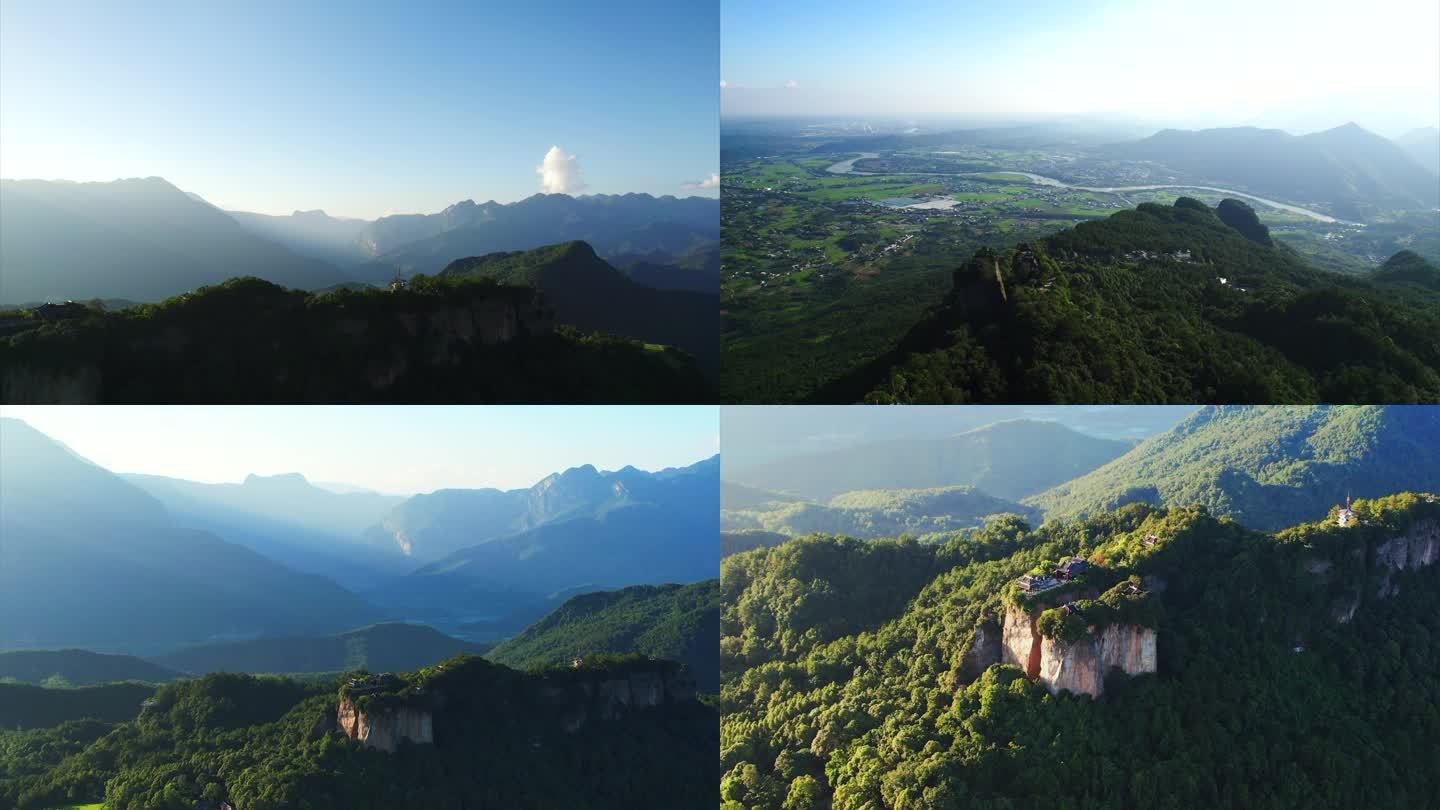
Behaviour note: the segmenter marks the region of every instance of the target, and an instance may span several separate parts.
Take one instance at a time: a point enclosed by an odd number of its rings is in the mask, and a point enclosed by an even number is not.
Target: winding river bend
[[[1191,184],[1165,184],[1110,187],[1094,187],[1068,184],[1057,179],[1032,173],[1005,169],[990,172],[950,173],[954,176],[972,176],[1001,173],[1023,176],[1038,185],[1094,192],[1113,193],[1167,189],[1194,189],[1214,192],[1255,201],[1270,207],[1300,215],[1325,223],[1351,224],[1322,213],[1231,189]],[[932,176],[948,174],[943,172],[893,172],[879,173],[854,170],[854,163],[859,160],[879,157],[878,153],[861,153],[856,157],[828,166],[826,171],[833,174],[874,175],[895,176],[899,175]]]

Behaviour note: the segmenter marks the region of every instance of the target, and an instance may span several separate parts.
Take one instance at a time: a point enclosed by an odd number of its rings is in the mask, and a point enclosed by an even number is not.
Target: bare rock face
[[[1053,695],[1064,689],[1073,693],[1099,696],[1103,691],[1104,678],[1110,669],[1117,668],[1131,676],[1156,672],[1156,633],[1154,629],[1129,625],[1110,625],[1098,632],[1093,631],[1086,637],[1072,644],[1042,637],[1040,645],[1039,679]]]
[[[1041,637],[1035,626],[1035,617],[1025,611],[1013,606],[1007,606],[1002,625],[1001,658],[1002,663],[1019,666],[1031,680],[1039,677],[1041,653]]]
[[[1382,577],[1378,587],[1377,597],[1383,598],[1393,595],[1399,587],[1391,582],[1390,573],[1432,566],[1440,557],[1440,521],[1424,520],[1415,523],[1404,533],[1376,546],[1375,553],[1375,566],[1381,569]]]
[[[349,700],[342,697],[337,710],[337,725],[346,736],[359,741],[368,747],[390,752],[398,750],[401,740],[414,744],[433,744],[433,719],[430,712],[411,708],[388,708],[370,711],[362,710]]]
[[[992,619],[986,619],[977,626],[970,645],[965,654],[961,664],[960,673],[964,682],[968,683],[973,681],[992,665],[1002,660],[1002,632],[998,624]]]

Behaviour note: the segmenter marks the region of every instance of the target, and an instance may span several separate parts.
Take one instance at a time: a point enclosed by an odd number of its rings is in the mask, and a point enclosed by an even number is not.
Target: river
[[[1134,191],[1169,189],[1194,189],[1214,192],[1255,201],[1270,207],[1286,211],[1327,223],[1352,224],[1312,210],[1263,198],[1249,193],[1223,188],[1189,184],[1166,184],[1111,187],[1093,187],[1069,184],[1050,177],[1027,172],[1002,169],[989,172],[957,173],[931,172],[887,172],[885,176],[907,175],[914,176],[933,176],[951,174],[955,176],[971,176],[1003,173],[1024,176],[1039,185],[1102,193],[1120,193]],[[854,163],[859,160],[878,157],[878,153],[861,153],[858,157],[836,163],[826,168],[827,172],[836,174],[873,175],[878,173],[854,170]]]

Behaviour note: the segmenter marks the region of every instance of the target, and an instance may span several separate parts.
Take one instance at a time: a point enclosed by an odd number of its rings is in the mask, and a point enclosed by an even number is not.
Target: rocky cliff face
[[[1035,616],[1028,612],[1013,606],[1007,606],[1002,625],[1001,654],[1002,663],[1015,665],[1021,668],[1030,679],[1039,677],[1041,637],[1035,626]]]
[[[1375,549],[1374,564],[1381,572],[1382,576],[1377,595],[1382,598],[1394,594],[1397,588],[1391,581],[1391,574],[1401,571],[1417,569],[1433,565],[1440,557],[1440,521],[1422,520],[1412,525],[1406,532],[1377,545]]]
[[[563,708],[562,725],[566,731],[576,732],[592,719],[612,719],[630,710],[653,708],[696,699],[695,680],[685,676],[657,671],[636,671],[621,675],[598,676],[593,679],[567,679],[563,684],[554,679],[542,686],[541,697],[544,702]]]
[[[433,730],[433,718],[429,711],[411,708],[389,708],[367,711],[361,709],[348,699],[342,697],[337,710],[337,724],[345,735],[369,747],[388,752],[397,751],[402,740],[415,744],[430,744],[434,743]]]
[[[1114,667],[1130,675],[1156,672],[1156,633],[1155,629],[1128,625],[1110,625],[1098,631],[1092,630],[1084,639],[1071,643],[1041,638],[1039,655],[1039,679],[1053,694],[1064,690],[1098,697],[1102,692],[1105,675]]]
[[[1041,681],[1053,694],[1063,690],[1097,696],[1103,692],[1104,677],[1110,669],[1117,668],[1131,675],[1152,673],[1157,670],[1155,629],[1126,625],[1111,625],[1099,630],[1092,630],[1084,639],[1071,643],[1044,638],[1035,627],[1036,617],[1043,607],[1036,607],[1032,613],[1009,605],[1002,621],[1001,662],[1019,666],[1029,678]]]
[[[986,619],[977,626],[970,646],[963,657],[960,674],[964,682],[968,683],[973,681],[992,665],[1002,660],[1002,632],[999,624],[992,619]]]

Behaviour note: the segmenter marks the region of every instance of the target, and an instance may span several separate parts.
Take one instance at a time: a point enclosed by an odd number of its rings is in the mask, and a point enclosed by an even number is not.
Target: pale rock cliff
[[[1099,631],[1092,630],[1086,638],[1070,643],[1044,638],[1035,627],[1036,618],[1043,607],[1036,606],[1033,613],[1009,605],[1003,618],[1001,648],[1001,662],[1019,666],[1029,678],[1041,681],[1053,694],[1063,690],[1097,696],[1103,692],[1103,682],[1108,670],[1115,668],[1131,675],[1154,673],[1157,667],[1156,645],[1157,638],[1155,629],[1128,625],[1110,625]]]
[[[1156,669],[1156,631],[1152,628],[1129,625],[1110,625],[1098,631],[1092,630],[1084,639],[1071,643],[1042,638],[1039,647],[1039,679],[1053,695],[1063,690],[1097,697],[1103,693],[1104,679],[1109,670],[1118,669],[1129,675],[1154,673]]]
[[[365,711],[346,698],[342,698],[337,709],[337,724],[345,735],[360,742],[368,747],[388,752],[397,751],[402,740],[413,744],[434,744],[432,713],[418,708],[394,707]]]

